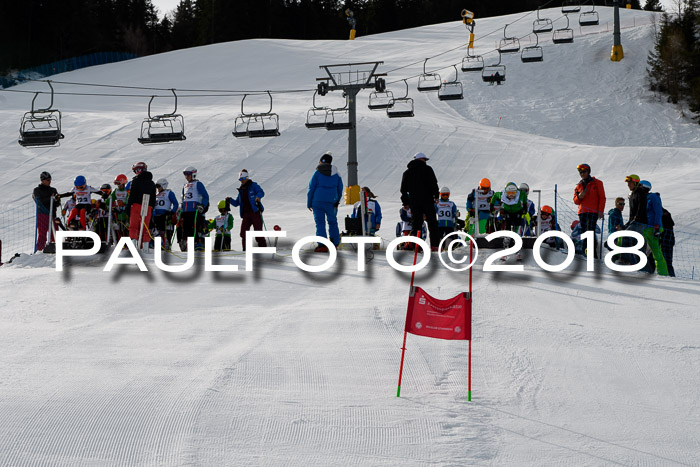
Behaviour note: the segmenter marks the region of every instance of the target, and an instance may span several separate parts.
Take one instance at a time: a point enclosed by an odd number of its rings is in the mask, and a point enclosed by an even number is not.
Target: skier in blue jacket
[[[240,234],[242,242],[242,250],[246,251],[246,238],[251,226],[257,231],[262,231],[263,227],[262,212],[265,211],[260,198],[264,197],[264,192],[260,185],[250,179],[248,171],[244,168],[239,174],[239,180],[241,185],[238,189],[238,194],[236,198],[229,197],[225,200],[235,207],[239,207],[240,215],[242,220]],[[265,237],[257,236],[256,240],[259,247],[266,247],[267,243]]]
[[[340,242],[340,235],[337,220],[337,211],[343,192],[343,183],[335,165],[331,164],[333,155],[327,151],[321,158],[315,172],[310,181],[307,196],[307,208],[313,212],[316,225],[316,236],[329,238],[336,247]],[[327,247],[320,245],[314,251],[321,252],[328,251]],[[328,223],[329,236],[326,233],[326,219]]]

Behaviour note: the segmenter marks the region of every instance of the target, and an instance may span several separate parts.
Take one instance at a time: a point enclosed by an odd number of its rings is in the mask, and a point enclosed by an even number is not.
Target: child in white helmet
[[[450,233],[455,231],[456,220],[460,214],[454,202],[450,200],[450,188],[445,186],[439,192],[440,197],[435,206],[438,224],[439,237],[443,238]]]
[[[156,181],[156,202],[154,210],[154,214],[155,236],[160,236],[162,240],[163,249],[170,250],[171,247],[170,242],[176,221],[176,212],[179,206],[177,196],[168,187],[168,179],[161,178]]]

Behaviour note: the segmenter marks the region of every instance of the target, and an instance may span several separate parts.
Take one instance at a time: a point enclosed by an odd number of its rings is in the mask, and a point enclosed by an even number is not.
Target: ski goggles
[[[577,166],[577,170],[580,172],[590,172],[590,166],[587,164],[581,164]]]
[[[76,186],[75,188],[79,190],[82,190],[86,189],[86,185],[82,185],[80,186]]]
[[[192,176],[193,174],[193,172],[191,171],[185,171],[182,173],[186,176]]]

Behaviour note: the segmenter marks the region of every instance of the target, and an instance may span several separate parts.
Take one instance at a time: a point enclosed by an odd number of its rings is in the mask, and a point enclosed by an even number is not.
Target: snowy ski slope
[[[92,186],[110,181],[140,159],[177,189],[184,166],[195,165],[214,202],[235,193],[237,172],[246,167],[265,190],[266,222],[288,230],[279,257],[258,262],[253,273],[208,273],[201,266],[181,275],[158,272],[148,257],[148,274],[129,266],[112,273],[102,272],[105,260],[74,261],[63,274],[54,270],[54,258],[41,254],[20,258],[0,271],[0,465],[696,465],[700,463],[700,319],[697,312],[700,284],[694,281],[612,273],[600,265],[591,273],[578,261],[563,273],[546,273],[527,257],[523,273],[483,273],[483,252],[474,270],[473,401],[466,402],[466,344],[408,336],[402,398],[395,397],[409,277],[393,270],[380,251],[361,274],[352,251],[340,252],[338,265],[326,273],[303,273],[292,262],[288,249],[295,240],[314,233],[312,216],[305,208],[306,186],[320,155],[330,149],[345,178],[346,133],[304,128],[312,92],[274,95],[274,111],[280,115],[281,137],[241,141],[230,135],[241,97],[180,98],[178,109],[185,117],[187,141],[145,148],[136,141],[149,98],[58,95],[55,104],[63,113],[64,141],[57,148],[23,149],[16,142],[20,116],[29,108],[32,94],[0,92],[0,158],[6,171],[2,209],[25,204],[41,170],[49,170],[59,191],[69,190],[74,176],[84,174]],[[542,190],[544,203],[552,204],[555,183],[565,195],[577,181],[576,164],[587,161],[606,185],[609,200],[628,194],[623,176],[634,172],[653,182],[679,226],[690,232],[699,226],[700,128],[646,90],[644,68],[652,40],[652,14],[622,9],[624,61],[610,62],[612,8],[599,7],[601,26],[580,30],[572,14],[575,43],[557,46],[544,36],[544,63],[522,64],[517,56],[505,56],[507,83],[489,87],[477,76],[460,74],[466,99],[447,103],[415,90],[416,79],[409,81],[416,117],[394,120],[366,108],[367,92],[358,97],[358,147],[360,182],[378,194],[385,216],[380,233],[389,242],[398,218],[400,176],[416,151],[428,153],[441,185],[448,185],[462,211],[468,191],[485,175],[498,187],[511,180]],[[195,48],[56,75],[54,81],[184,89],[273,90],[313,89],[324,64],[383,60],[391,90],[402,96],[404,79],[422,72],[422,60],[466,43],[466,28],[458,21],[344,41],[251,40]],[[526,45],[534,14],[478,19],[476,50],[490,63],[504,25]],[[434,261],[415,280],[433,295],[446,299],[466,289],[466,275],[447,271]],[[465,53],[463,47],[428,61],[428,69],[449,75]],[[152,94],[148,91],[55,84],[57,92]],[[540,12],[564,27],[559,8]],[[243,266],[244,257],[234,253],[219,260]],[[26,83],[15,90],[44,90],[44,83]],[[155,99],[164,112],[172,108],[171,100]],[[339,104],[340,95],[328,95],[323,105]],[[341,205],[339,218],[351,211]]]

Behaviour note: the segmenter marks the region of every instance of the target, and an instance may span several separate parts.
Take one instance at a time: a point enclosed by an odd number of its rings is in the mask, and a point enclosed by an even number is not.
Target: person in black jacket
[[[647,213],[646,211],[648,190],[641,189],[639,185],[640,180],[639,176],[633,174],[626,177],[625,180],[630,191],[629,198],[629,219],[627,225],[628,229],[641,233],[644,228],[648,227]]]
[[[427,224],[430,236],[431,250],[437,251],[440,239],[437,224],[435,203],[439,196],[439,189],[437,180],[433,170],[426,162],[430,159],[424,154],[419,152],[414,156],[403,175],[401,185],[401,201],[406,209],[411,209],[412,215],[412,225],[411,236],[417,236],[417,232],[421,229],[424,218]]]
[[[139,225],[143,224],[142,245],[138,245],[138,249],[142,247],[143,243],[149,241],[148,227],[156,200],[156,188],[151,171],[147,171],[147,165],[143,162],[138,162],[131,167],[135,175],[132,180],[127,205],[126,211],[130,216],[130,222],[129,235],[132,240],[138,241],[139,235]],[[142,223],[141,215],[142,201],[144,195],[150,195],[147,213]]]
[[[56,210],[60,205],[60,200],[59,195],[56,189],[50,186],[52,178],[49,172],[44,171],[40,175],[40,184],[34,188],[32,196],[37,205],[36,238],[35,251],[41,251],[45,248],[50,221],[50,217],[54,220],[55,231],[61,223],[56,217]],[[51,208],[51,200],[53,197],[53,212],[50,212]],[[50,242],[54,241],[52,230]]]
[[[659,241],[662,253],[666,261],[669,276],[675,277],[675,273],[672,262],[673,260],[673,250],[675,242],[674,228],[675,224],[669,211],[664,208],[662,210],[662,221],[663,231],[660,235]]]

